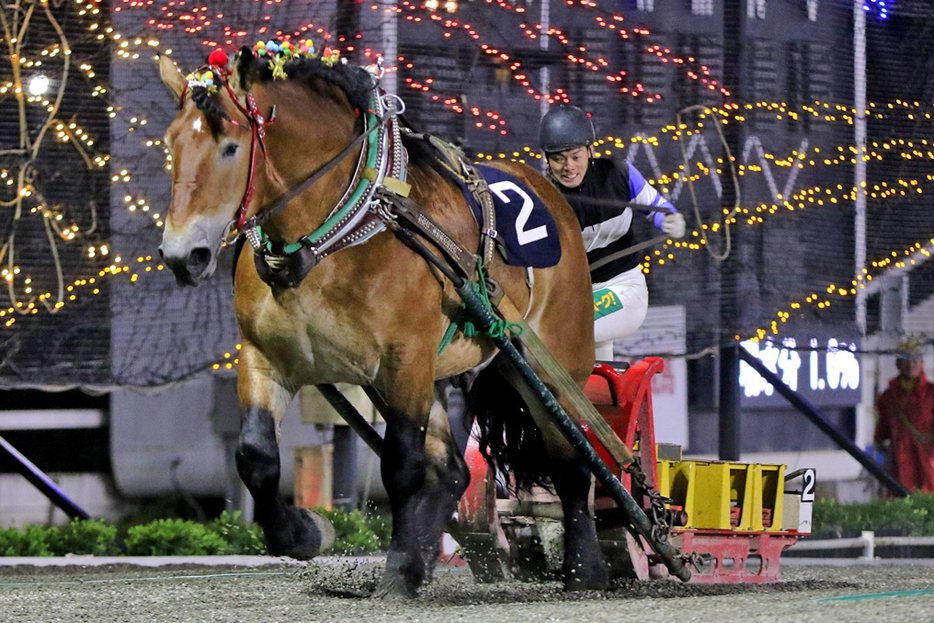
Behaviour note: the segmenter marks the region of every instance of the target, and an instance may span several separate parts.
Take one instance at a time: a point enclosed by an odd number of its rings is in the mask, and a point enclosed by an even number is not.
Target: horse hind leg
[[[298,559],[309,559],[330,548],[334,541],[335,535],[333,527],[324,517],[286,504],[279,495],[280,465],[277,435],[277,420],[270,408],[253,404],[241,391],[241,425],[240,438],[235,457],[238,470],[242,480],[252,495],[255,505],[255,519],[263,530],[269,555],[288,556]],[[283,412],[288,400],[287,394],[281,407]]]
[[[607,566],[598,542],[594,520],[591,515],[588,502],[591,483],[591,473],[581,460],[556,461],[549,475],[562,504],[564,535],[564,549],[563,576],[566,590],[603,590],[607,588],[609,580]]]
[[[496,369],[513,392],[497,391],[497,400],[503,401],[508,394],[528,408],[531,418],[526,417],[525,426],[537,426],[541,436],[531,434],[530,428],[520,436],[532,440],[538,447],[539,456],[547,458],[541,462],[532,462],[523,477],[527,480],[547,475],[562,504],[563,515],[564,549],[563,575],[565,590],[604,590],[609,582],[607,566],[598,542],[595,524],[589,508],[589,495],[592,484],[590,472],[582,458],[553,423],[551,415],[546,412],[540,401],[524,382],[516,369],[502,358],[497,362]],[[535,447],[523,449],[513,461],[534,459]],[[559,395],[555,395],[566,409],[567,402]]]

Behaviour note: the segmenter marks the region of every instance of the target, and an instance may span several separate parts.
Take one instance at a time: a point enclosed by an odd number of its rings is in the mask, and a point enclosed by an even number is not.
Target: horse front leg
[[[393,522],[390,549],[383,578],[373,597],[401,596],[415,598],[418,589],[430,575],[438,556],[441,537],[469,480],[468,470],[453,441],[445,412],[439,403],[432,405],[430,383],[417,400],[409,400],[409,407],[399,407],[399,396],[393,395],[393,405],[372,389],[367,390],[388,421],[381,459],[381,475],[390,500]]]
[[[310,559],[330,547],[334,540],[334,529],[326,519],[315,513],[286,504],[279,495],[280,461],[278,442],[280,422],[294,394],[281,383],[265,375],[273,369],[268,362],[257,364],[262,355],[244,345],[238,375],[238,390],[241,412],[240,438],[235,458],[240,477],[252,495],[255,505],[254,517],[264,532],[267,549],[271,555],[292,557],[298,559]]]

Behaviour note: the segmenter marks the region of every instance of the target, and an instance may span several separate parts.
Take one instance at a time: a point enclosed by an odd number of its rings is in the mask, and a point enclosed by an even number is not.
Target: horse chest
[[[324,299],[312,296],[286,298],[278,301],[268,298],[261,303],[238,308],[238,318],[242,333],[283,375],[300,381],[305,384],[327,382],[348,382],[365,383],[371,379],[380,357],[377,341],[372,330]]]

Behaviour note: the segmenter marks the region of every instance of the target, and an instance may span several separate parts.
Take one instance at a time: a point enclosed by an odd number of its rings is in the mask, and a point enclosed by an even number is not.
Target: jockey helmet
[[[578,147],[591,145],[595,140],[595,131],[589,116],[580,108],[573,106],[561,104],[550,109],[541,120],[539,140],[541,149],[546,153],[555,153]]]

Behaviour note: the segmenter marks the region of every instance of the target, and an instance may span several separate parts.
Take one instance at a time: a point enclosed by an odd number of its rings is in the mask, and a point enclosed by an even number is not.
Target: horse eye
[[[227,158],[231,157],[235,155],[238,149],[238,145],[233,143],[227,145],[224,149],[222,153],[222,157]]]

